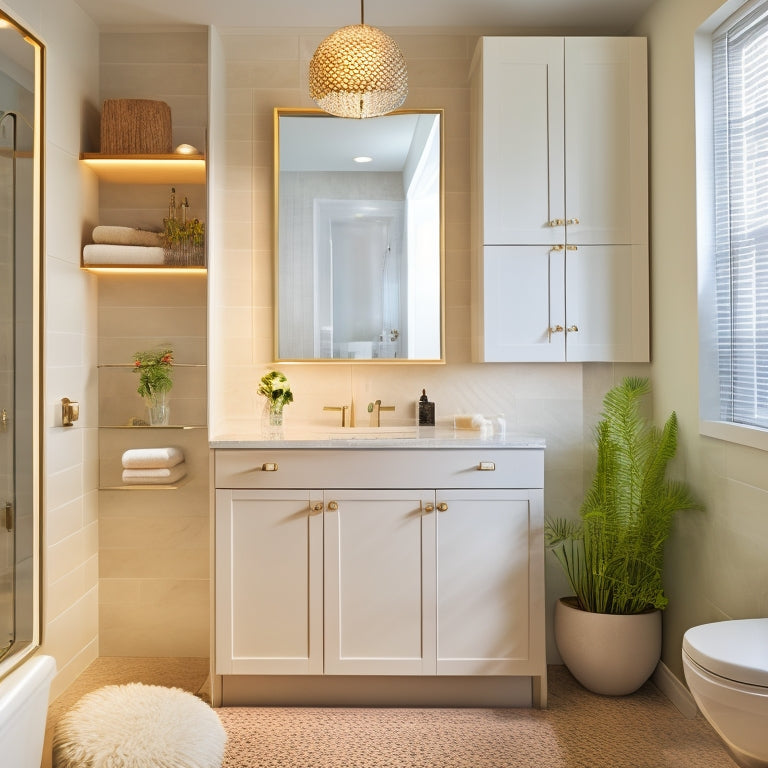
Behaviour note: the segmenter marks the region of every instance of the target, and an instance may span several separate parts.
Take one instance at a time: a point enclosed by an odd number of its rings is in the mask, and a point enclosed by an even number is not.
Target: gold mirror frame
[[[280,313],[281,309],[280,262],[280,174],[281,170],[280,155],[280,119],[284,117],[302,117],[335,121],[339,123],[360,125],[387,118],[372,118],[362,121],[352,121],[330,115],[320,109],[290,108],[274,108],[274,219],[273,223],[274,313],[274,359],[278,362],[302,362],[360,364],[445,364],[445,180],[444,112],[440,109],[410,110],[397,110],[390,115],[436,115],[439,119],[439,233],[439,266],[438,311],[439,355],[435,357],[419,358],[391,357],[317,357],[286,356],[280,354]]]

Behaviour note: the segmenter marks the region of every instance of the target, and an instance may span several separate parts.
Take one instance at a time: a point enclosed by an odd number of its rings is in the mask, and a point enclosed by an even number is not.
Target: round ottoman
[[[226,734],[216,712],[196,696],[182,689],[133,683],[125,685],[106,686],[84,696],[56,725],[53,743],[53,768],[220,768],[223,758]]]

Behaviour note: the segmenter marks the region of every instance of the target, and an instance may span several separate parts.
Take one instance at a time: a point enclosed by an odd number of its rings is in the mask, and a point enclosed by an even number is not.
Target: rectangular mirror
[[[279,109],[275,109],[275,305],[276,311],[275,360],[443,362],[444,356],[443,280],[443,193],[442,110],[406,111],[364,120],[337,118],[319,110]]]

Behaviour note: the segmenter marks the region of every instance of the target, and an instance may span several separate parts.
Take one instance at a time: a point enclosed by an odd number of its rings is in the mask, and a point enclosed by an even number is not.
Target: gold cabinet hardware
[[[567,245],[566,248],[566,250],[571,251],[576,251],[578,250],[578,246],[574,245]]]
[[[278,471],[278,464],[273,462],[267,462],[262,464],[261,471],[270,472],[274,472]]]
[[[566,245],[560,244],[551,247],[550,252],[560,252],[564,250]]]
[[[558,324],[549,329],[550,334],[559,333],[560,333],[564,332],[564,328],[562,325]]]
[[[560,218],[556,218],[548,221],[548,225],[549,227],[553,227],[564,226],[565,224],[565,220]]]
[[[317,502],[313,504],[312,504],[311,508],[312,512],[318,513],[323,511],[323,506],[322,502]]]
[[[489,461],[480,461],[476,470],[481,471],[495,471],[496,467],[495,462]]]
[[[437,504],[437,509],[442,512],[448,510],[448,506],[446,502],[442,502]]]
[[[433,512],[434,510],[434,505],[430,503],[427,503],[424,507],[424,512],[429,513]]]
[[[68,398],[65,397],[61,399],[62,426],[67,427],[73,426],[73,422],[78,420],[79,416],[79,403],[72,401]]]
[[[571,333],[578,332],[579,330],[578,326],[574,324],[575,325],[568,326],[566,330]]]
[[[573,217],[566,220],[566,224],[569,225],[578,225],[580,222],[578,218],[577,217]]]
[[[6,432],[8,425],[8,415],[6,409],[2,409],[0,412],[0,432]]]
[[[328,510],[333,511],[337,511],[339,506],[337,502],[335,501],[330,501],[327,506]]]
[[[4,523],[5,527],[8,532],[13,532],[13,507],[11,503],[7,502],[5,506],[5,518]]]

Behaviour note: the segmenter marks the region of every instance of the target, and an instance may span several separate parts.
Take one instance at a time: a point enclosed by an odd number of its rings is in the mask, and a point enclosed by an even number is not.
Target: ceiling
[[[605,34],[624,34],[655,0],[417,0],[368,0],[364,22],[379,27],[453,27],[518,29],[523,28],[541,28],[576,29]],[[176,2],[159,2],[155,0],[74,0],[100,27],[149,25],[192,24],[237,27],[296,28],[323,27],[335,28],[360,22],[360,7],[355,0],[180,0]]]

